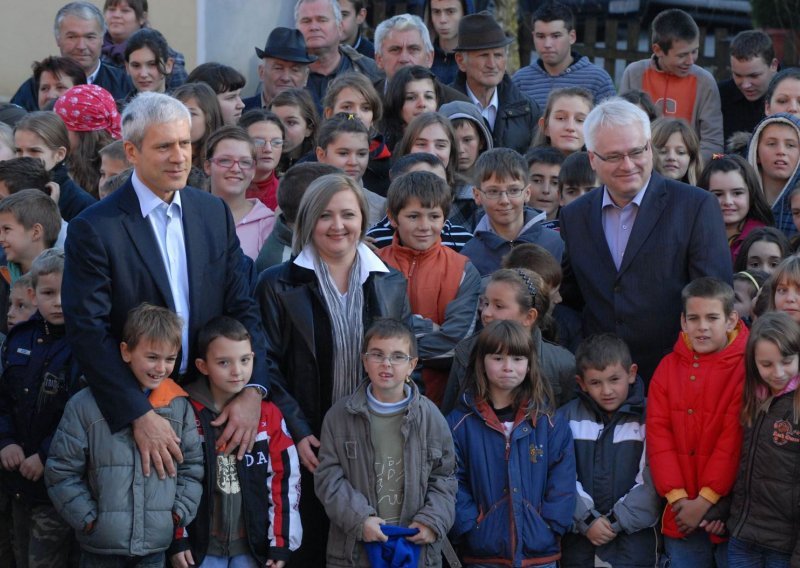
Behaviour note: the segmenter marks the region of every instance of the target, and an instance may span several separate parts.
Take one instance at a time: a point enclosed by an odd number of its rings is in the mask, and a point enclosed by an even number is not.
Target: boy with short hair
[[[421,395],[409,377],[418,361],[413,331],[397,320],[382,319],[376,321],[365,334],[362,360],[370,380],[361,383],[354,394],[336,403],[327,413],[323,423],[319,457],[320,463],[314,474],[315,491],[331,520],[327,552],[328,566],[366,566],[370,547],[375,548],[380,560],[380,547],[397,549],[403,546],[411,559],[406,565],[415,566],[420,555],[425,559],[419,565],[441,566],[441,543],[454,522],[457,485],[455,474],[455,455],[451,433],[444,418],[432,402]]]
[[[389,265],[402,272],[408,282],[407,289],[422,361],[422,375],[426,394],[437,406],[441,403],[455,346],[474,331],[480,288],[480,276],[468,258],[441,244],[441,232],[451,204],[451,192],[445,181],[430,172],[411,172],[392,180],[387,196],[387,210],[390,221],[395,230],[392,244],[377,251],[378,256]]]
[[[734,310],[734,292],[730,285],[709,276],[691,281],[682,291],[681,333],[672,352],[662,359],[650,383],[646,428],[647,454],[656,491],[668,501],[662,520],[666,554],[674,566],[713,567],[726,553],[723,538],[705,530],[704,518],[710,508],[731,491],[736,477],[742,441],[742,429],[739,419],[742,402],[745,371],[744,357],[748,331]]]
[[[218,316],[209,321],[198,333],[196,367],[202,376],[186,387],[194,409],[205,455],[205,484],[197,516],[186,532],[179,532],[169,552],[173,567],[179,568],[206,563],[212,566],[264,566],[281,568],[289,561],[290,553],[299,547],[302,536],[298,506],[299,501],[300,474],[297,453],[280,411],[273,402],[261,401],[260,419],[254,447],[239,462],[234,454],[225,455],[225,447],[217,447],[217,439],[222,430],[217,418],[227,403],[240,392],[251,379],[254,355],[249,334],[241,322],[226,316]]]
[[[291,257],[292,249],[293,229],[300,202],[307,188],[311,182],[324,175],[341,171],[334,166],[315,162],[298,163],[288,169],[280,181],[277,192],[278,214],[273,229],[260,251],[256,260],[256,269],[258,273],[272,266],[286,261]]]
[[[629,64],[624,72],[620,89],[621,94],[627,91],[639,89],[649,94],[664,116],[684,119],[694,127],[700,140],[700,150],[704,161],[710,160],[712,155],[723,151],[723,120],[720,108],[720,94],[714,77],[706,70],[696,65],[699,47],[699,29],[690,15],[679,9],[669,9],[657,14],[652,23],[652,44],[653,56],[649,59],[639,61]]]
[[[653,484],[645,457],[645,393],[643,380],[637,376],[637,365],[632,362],[629,349],[622,339],[612,334],[590,336],[581,345],[576,353],[578,397],[557,410],[569,423],[573,435],[577,469],[577,495],[573,532],[565,535],[562,541],[561,567],[566,568],[582,568],[594,566],[656,566],[657,532],[655,528],[659,518],[661,502]]]
[[[455,60],[455,50],[458,45],[459,35],[459,23],[464,16],[475,12],[473,0],[426,0],[426,6],[427,14],[435,35],[433,42],[433,62],[430,69],[443,85],[448,85],[454,82],[459,69]]]
[[[482,276],[487,275],[500,268],[501,258],[514,246],[527,242],[538,244],[547,250],[560,262],[563,253],[564,245],[557,232],[543,226],[546,215],[526,206],[530,196],[529,172],[525,159],[514,150],[500,147],[487,151],[480,156],[475,165],[475,186],[473,193],[476,203],[483,207],[486,213],[476,227],[475,236],[464,247],[461,252],[471,260]]]
[[[177,464],[176,476],[160,480],[156,475],[145,477],[139,474],[140,466],[138,455],[129,426],[121,432],[112,432],[97,405],[91,389],[84,389],[69,400],[51,446],[45,473],[48,492],[57,511],[73,528],[82,551],[82,566],[128,565],[145,566],[162,566],[176,526],[184,527],[194,518],[202,491],[202,451],[193,412],[185,391],[170,378],[180,349],[182,324],[180,318],[169,309],[144,303],[129,312],[123,331],[120,347],[121,354],[157,414],[168,421],[179,439],[183,461]]]
[[[66,403],[76,386],[78,374],[69,345],[65,338],[64,319],[61,307],[61,285],[64,263],[63,250],[47,249],[35,261],[31,269],[32,289],[29,293],[38,310],[29,320],[19,323],[10,331],[2,352],[3,374],[0,383],[0,463],[4,471],[2,478],[3,488],[12,496],[12,516],[14,528],[14,554],[18,566],[38,565],[45,559],[57,559],[53,566],[66,566],[73,531],[56,512],[48,497],[42,476],[53,438]]]
[[[10,279],[12,284],[23,274],[29,271],[33,262],[41,252],[53,246],[57,240],[61,226],[61,217],[57,205],[48,195],[37,189],[26,189],[0,200],[0,244],[5,252]]]
[[[565,158],[560,170],[558,180],[558,190],[560,207],[563,207],[585,194],[598,185],[596,175],[591,166],[587,152],[582,151],[580,152],[575,152]]]
[[[530,198],[528,205],[546,214],[546,221],[542,225],[558,231],[559,224],[558,220],[559,204],[558,179],[562,165],[565,160],[564,154],[557,149],[550,146],[543,146],[530,149],[526,154],[530,178]]]

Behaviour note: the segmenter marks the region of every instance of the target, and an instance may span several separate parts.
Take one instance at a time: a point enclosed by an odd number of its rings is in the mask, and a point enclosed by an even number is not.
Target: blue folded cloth
[[[388,538],[388,542],[375,542],[365,543],[366,552],[372,568],[417,568],[421,549],[419,545],[409,542],[405,537],[417,534],[420,529],[395,526],[395,525],[383,524],[380,529]]]

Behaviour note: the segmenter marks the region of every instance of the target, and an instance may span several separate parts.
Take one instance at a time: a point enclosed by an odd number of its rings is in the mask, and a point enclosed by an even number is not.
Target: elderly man
[[[134,170],[129,180],[112,195],[72,220],[68,229],[62,299],[67,331],[74,353],[112,432],[132,424],[134,438],[141,454],[143,473],[149,476],[151,464],[160,476],[175,474],[175,460],[181,460],[181,452],[170,424],[156,414],[120,354],[119,345],[128,311],[144,302],[168,307],[178,312],[184,323],[178,380],[193,377],[194,348],[199,328],[216,315],[228,315],[242,322],[252,336],[255,361],[251,388],[244,389],[219,416],[218,424],[228,423],[219,441],[241,457],[251,448],[257,428],[260,402],[268,386],[266,340],[252,292],[252,264],[242,256],[230,211],[218,198],[185,185],[191,165],[190,113],[182,103],[164,94],[142,93],[130,102],[123,113],[122,131],[126,155]]]
[[[302,33],[309,54],[316,56],[316,60],[310,64],[310,74],[306,86],[320,111],[322,110],[322,102],[329,83],[338,75],[350,71],[361,72],[374,81],[378,78],[379,73],[374,60],[364,56],[351,47],[340,43],[343,33],[343,29],[341,9],[337,0],[298,0],[295,9],[296,28]]]
[[[262,61],[258,68],[258,72],[262,85],[261,93],[243,100],[245,111],[255,108],[268,108],[273,98],[279,93],[290,88],[300,88],[305,87],[309,76],[309,64],[316,62],[316,57],[307,54],[305,41],[302,34],[298,30],[282,27],[278,27],[273,29],[268,38],[264,50],[255,47],[256,54]]]
[[[133,88],[127,75],[124,70],[104,64],[100,61],[103,35],[105,31],[105,20],[100,10],[91,3],[82,1],[67,4],[58,11],[55,19],[54,28],[56,43],[63,57],[69,58],[79,64],[86,74],[87,83],[98,85],[110,92],[115,99],[124,99]],[[32,76],[18,88],[11,102],[31,111],[39,110],[38,101],[38,86]]]
[[[523,155],[530,146],[541,113],[538,105],[514,85],[506,73],[506,61],[511,38],[506,37],[501,27],[487,11],[463,17],[459,25],[459,43],[455,50],[459,72],[452,86],[469,97],[470,101],[476,104],[491,130],[495,147],[510,147]]]
[[[758,123],[765,116],[765,95],[770,82],[779,69],[771,38],[761,30],[747,30],[736,35],[730,44],[730,61],[732,78],[718,83],[723,119],[723,132],[725,141],[735,132],[743,132],[752,133]]]
[[[650,124],[647,115],[633,104],[616,97],[599,104],[588,116],[584,124],[585,139],[591,165],[603,185],[561,210],[561,235],[567,245],[563,263],[564,277],[560,291],[566,303],[583,312],[584,333],[614,332],[628,343],[641,375],[648,382],[660,359],[671,350],[680,330],[681,292],[686,284],[698,277],[711,276],[730,283],[732,279],[730,252],[718,203],[712,194],[692,186],[664,178],[654,171]]]
[[[374,85],[378,93],[385,94],[388,83],[400,68],[416,65],[432,68],[434,56],[434,51],[429,32],[427,27],[419,16],[408,14],[400,14],[382,22],[376,27],[375,36],[376,62],[380,70],[386,75],[374,81]],[[446,85],[440,83],[443,91],[443,100],[439,101],[440,105],[454,100],[469,101],[463,94]]]

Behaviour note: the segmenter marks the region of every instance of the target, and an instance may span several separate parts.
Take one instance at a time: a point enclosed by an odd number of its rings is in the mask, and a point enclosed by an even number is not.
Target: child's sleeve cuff
[[[720,500],[721,496],[710,488],[708,487],[704,487],[699,491],[699,495],[708,501],[712,504],[716,504]]]
[[[679,500],[684,498],[688,498],[688,494],[685,489],[675,489],[668,492],[665,496],[669,504],[672,504]]]

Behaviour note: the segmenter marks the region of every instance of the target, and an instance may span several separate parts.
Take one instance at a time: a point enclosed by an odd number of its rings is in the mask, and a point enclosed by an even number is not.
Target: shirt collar
[[[101,66],[101,62],[99,59],[96,67],[92,73],[87,76],[87,84],[94,84],[95,82]]]
[[[389,270],[376,254],[371,251],[364,243],[358,243],[357,252],[360,258],[360,281],[363,285],[371,272],[389,272]],[[312,245],[306,245],[293,262],[297,266],[315,271],[315,255]]]
[[[615,207],[621,209],[613,200],[608,191],[608,189],[604,184],[603,189],[603,193],[602,208],[611,207]],[[638,192],[628,205],[634,204],[639,208],[651,179],[649,177],[646,181],[642,190]]]
[[[142,215],[145,219],[155,209],[161,205],[166,203],[144,184],[138,177],[135,168],[131,177],[131,183],[139,201]],[[181,208],[180,191],[173,192],[173,201],[166,205],[170,206],[176,204],[179,210]]]
[[[495,110],[499,109],[498,87],[495,87],[493,95],[487,106],[485,108],[475,95],[470,88],[468,84],[466,84],[466,88],[467,94],[470,98],[473,103],[477,105],[479,109],[483,110],[489,108],[494,107]]]

